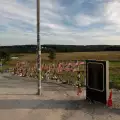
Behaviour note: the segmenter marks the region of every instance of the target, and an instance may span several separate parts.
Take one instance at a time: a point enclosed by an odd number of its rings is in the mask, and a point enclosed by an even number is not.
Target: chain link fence
[[[55,80],[56,82],[60,82],[64,84],[67,84],[74,85],[77,79],[77,71],[80,71],[81,80],[82,82],[82,86],[85,86],[86,74],[86,66],[85,61],[77,61],[79,60],[74,61],[70,61],[66,60],[67,61],[57,61],[53,63],[51,63],[44,61],[42,63],[42,80]],[[35,63],[31,62],[27,62],[20,61],[22,62],[17,62],[17,64],[15,66],[11,67],[6,67],[0,66],[0,72],[9,72],[15,75],[17,75],[23,77],[29,77],[37,79],[37,67]],[[118,63],[120,63],[120,60],[119,62],[112,64],[110,62],[109,73],[109,78],[110,84],[109,84],[110,89],[113,89],[120,90],[120,66],[118,66]]]

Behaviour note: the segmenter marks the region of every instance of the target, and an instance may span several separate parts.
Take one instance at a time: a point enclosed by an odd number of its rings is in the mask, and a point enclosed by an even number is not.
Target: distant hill
[[[120,51],[120,45],[112,45],[114,46],[110,45],[85,45],[87,46],[81,45],[42,45],[42,52],[44,53],[49,51],[49,49],[53,49],[57,52],[90,52],[95,51],[93,52],[98,51]],[[37,49],[37,46],[35,45],[15,45],[13,46],[0,46],[0,51],[3,51],[11,53],[36,53]]]

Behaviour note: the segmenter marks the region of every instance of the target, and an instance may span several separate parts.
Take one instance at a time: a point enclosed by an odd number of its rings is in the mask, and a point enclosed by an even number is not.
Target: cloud
[[[79,0],[40,0],[40,39],[42,44],[78,44],[82,45],[99,44],[120,44],[120,15],[119,11],[120,7],[120,3],[119,0],[93,0]],[[21,44],[36,44],[36,0],[0,0],[0,44],[4,45]]]
[[[76,25],[81,26],[86,26],[99,22],[100,20],[101,19],[97,18],[92,17],[94,18],[87,16],[89,15],[80,14],[79,16],[79,14],[75,16],[75,19]]]
[[[106,10],[106,14],[109,21],[114,24],[120,25],[120,11],[119,13],[120,9],[120,1],[115,1],[113,2],[112,2],[108,4],[107,3]]]

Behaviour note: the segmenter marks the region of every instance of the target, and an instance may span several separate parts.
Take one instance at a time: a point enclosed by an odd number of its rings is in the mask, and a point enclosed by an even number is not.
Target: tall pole
[[[41,50],[40,37],[40,0],[37,0],[36,4],[37,2],[37,56],[38,54],[37,58],[38,56],[37,60],[37,64],[38,78],[38,88],[37,95],[41,95]]]
[[[3,68],[3,59],[1,59],[1,74],[2,73],[3,73],[2,69],[3,70],[2,66]]]

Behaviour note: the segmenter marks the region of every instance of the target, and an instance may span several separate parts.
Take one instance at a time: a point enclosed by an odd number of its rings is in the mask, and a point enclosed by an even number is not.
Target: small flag
[[[78,97],[80,94],[81,92],[82,94],[82,91],[80,87],[79,89],[78,87],[77,92]]]

